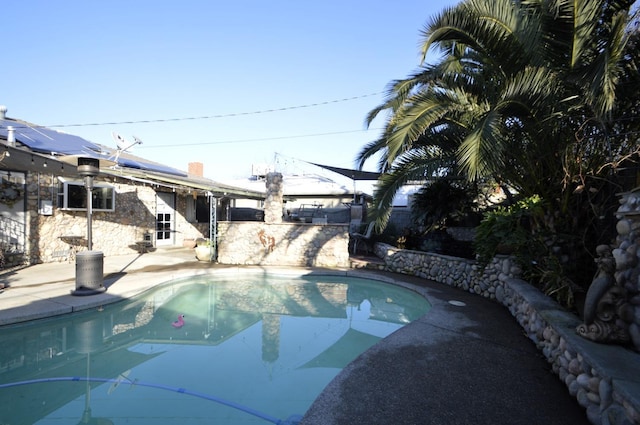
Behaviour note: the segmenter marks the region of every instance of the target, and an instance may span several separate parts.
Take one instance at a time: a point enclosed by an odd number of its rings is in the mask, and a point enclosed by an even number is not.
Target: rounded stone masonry
[[[640,315],[637,300],[640,295],[640,190],[635,190],[620,194],[620,206],[616,213],[617,222],[616,227],[617,235],[614,245],[601,245],[596,248],[598,270],[590,285],[585,298],[583,320],[577,329],[578,333],[585,338],[602,343],[632,344],[640,352],[640,336],[638,330]]]
[[[575,330],[580,320],[528,283],[520,279],[522,272],[512,257],[498,255],[484,269],[475,261],[426,252],[403,250],[381,243],[375,243],[374,253],[384,261],[384,270],[420,277],[462,289],[496,301],[505,306],[549,362],[553,371],[566,386],[568,391],[585,410],[590,422],[595,425],[623,425],[640,424],[640,354],[619,345],[595,343],[580,336]],[[626,245],[620,240],[626,265],[638,264],[626,256],[631,246],[635,257],[640,258],[639,245],[640,225],[629,217],[628,213],[624,215],[628,221],[618,226]],[[640,306],[640,294],[628,283],[626,289],[635,294],[630,301],[635,308],[630,333],[635,332],[640,340],[639,312]],[[636,267],[625,269],[625,277],[630,278],[636,289],[640,283],[640,276]],[[640,191],[638,199],[623,203],[625,212],[629,211],[632,204],[640,206]]]

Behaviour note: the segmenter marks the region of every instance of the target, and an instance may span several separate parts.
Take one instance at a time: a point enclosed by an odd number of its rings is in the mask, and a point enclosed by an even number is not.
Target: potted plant
[[[195,248],[196,246],[196,239],[194,238],[187,238],[183,239],[183,247],[188,248]]]
[[[211,261],[212,253],[212,242],[208,239],[202,238],[198,238],[196,241],[195,251],[196,257],[199,261]]]

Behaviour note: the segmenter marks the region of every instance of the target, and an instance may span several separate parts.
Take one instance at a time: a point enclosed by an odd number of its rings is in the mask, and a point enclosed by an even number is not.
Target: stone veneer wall
[[[349,241],[349,224],[330,224],[283,223],[282,178],[281,173],[268,173],[266,183],[265,222],[219,222],[217,230],[218,238],[217,261],[222,264],[245,265],[265,265],[319,267],[349,267],[348,245]]]
[[[598,344],[578,336],[575,329],[582,322],[574,315],[569,313],[552,300],[519,278],[521,270],[510,257],[504,256],[497,257],[484,269],[474,261],[436,254],[399,249],[378,242],[373,248],[376,255],[384,260],[383,269],[393,272],[417,276],[468,291],[496,301],[506,306],[522,327],[527,335],[538,347],[551,364],[553,370],[565,384],[569,391],[586,410],[592,424],[614,425],[640,424],[640,390],[636,381],[640,374],[640,354],[619,346]]]
[[[218,222],[218,246],[217,261],[222,264],[245,265],[267,265],[317,267],[349,267],[348,238],[348,224],[339,224],[319,225],[299,223],[290,223],[272,224],[257,222]]]
[[[31,264],[72,260],[73,250],[86,250],[87,219],[86,211],[67,211],[57,208],[57,177],[47,174],[30,173],[27,177],[26,185],[27,197],[27,262]],[[144,231],[154,233],[156,216],[156,190],[149,185],[135,184],[128,180],[113,178],[104,179],[99,177],[95,182],[107,182],[115,187],[115,211],[111,212],[94,211],[92,218],[92,234],[93,250],[102,251],[105,256],[118,255],[137,252],[136,242],[141,241]],[[208,234],[208,223],[202,224],[190,223],[185,219],[186,199],[191,194],[179,194],[176,198],[175,231],[175,245],[181,245],[184,238],[198,238]],[[38,203],[43,200],[50,200],[53,204],[53,214],[49,216],[38,214]],[[82,238],[75,247],[69,236]]]

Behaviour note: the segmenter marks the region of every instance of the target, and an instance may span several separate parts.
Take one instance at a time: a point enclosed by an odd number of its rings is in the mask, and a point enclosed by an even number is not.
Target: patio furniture
[[[352,248],[352,253],[356,254],[358,246],[361,242],[364,245],[366,253],[370,253],[370,245],[373,229],[375,222],[370,222],[367,227],[365,234],[359,233],[351,233],[350,237],[353,243]]]

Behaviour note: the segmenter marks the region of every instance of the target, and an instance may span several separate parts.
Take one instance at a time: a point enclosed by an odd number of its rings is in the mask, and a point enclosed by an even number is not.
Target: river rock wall
[[[624,319],[629,320],[629,335],[636,349],[640,352],[640,188],[630,192],[623,193],[620,199],[620,206],[616,214],[618,221],[616,227],[617,232],[616,247],[611,251],[617,265],[614,277],[616,282],[626,293],[626,297],[629,302],[629,312]]]
[[[374,245],[374,253],[384,261],[384,270],[417,276],[468,291],[503,304],[520,324],[526,334],[537,346],[550,363],[553,370],[566,386],[568,390],[586,410],[590,423],[597,425],[619,425],[640,424],[640,396],[637,380],[640,375],[640,355],[625,347],[595,343],[579,336],[575,330],[580,323],[578,317],[566,311],[554,301],[520,278],[522,271],[512,258],[505,256],[497,256],[484,269],[474,261],[432,253],[404,250],[380,243]]]

